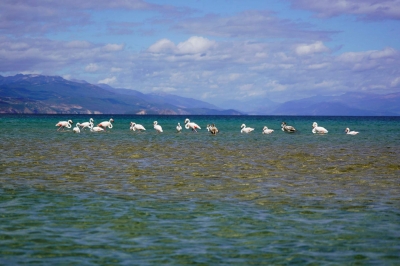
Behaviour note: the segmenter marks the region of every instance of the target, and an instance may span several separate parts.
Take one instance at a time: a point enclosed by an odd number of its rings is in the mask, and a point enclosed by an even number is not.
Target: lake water
[[[336,265],[400,265],[400,117],[291,117],[269,116],[188,116],[203,128],[197,134],[183,128],[183,133],[176,133],[175,126],[179,121],[183,126],[186,116],[60,115],[0,115],[0,265],[28,264],[55,265],[188,265],[255,265],[288,264],[311,265],[331,264]],[[72,119],[74,123],[88,121],[91,116],[98,123],[113,117],[114,127],[102,133],[85,131],[75,135],[71,129],[60,132],[55,125],[58,121]],[[311,133],[313,121],[330,130],[327,135],[315,135]],[[280,127],[282,120],[296,127],[298,132],[293,134],[281,132]],[[131,120],[146,127],[146,132],[135,132],[128,130]],[[214,122],[221,132],[214,136],[207,132],[206,126]],[[256,129],[251,134],[240,134],[241,123]],[[153,128],[154,119],[163,127],[164,133],[158,134]],[[344,133],[345,127],[361,132],[353,137]],[[275,131],[269,135],[261,134],[264,124]]]

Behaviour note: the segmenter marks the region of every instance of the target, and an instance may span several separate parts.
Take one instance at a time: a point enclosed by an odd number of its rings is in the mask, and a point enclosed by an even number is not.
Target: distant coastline
[[[151,93],[145,94],[135,90],[116,88],[111,87],[105,84],[92,84],[80,81],[67,80],[58,76],[28,75],[18,75],[6,77],[0,76],[0,113],[31,114],[85,114],[89,115],[104,114],[139,115],[279,115],[302,116],[400,116],[400,93],[393,93],[384,95],[350,92],[337,96],[323,96],[319,95],[307,98],[281,103],[273,102],[266,98],[262,99],[225,102],[223,108],[198,100],[165,93]]]

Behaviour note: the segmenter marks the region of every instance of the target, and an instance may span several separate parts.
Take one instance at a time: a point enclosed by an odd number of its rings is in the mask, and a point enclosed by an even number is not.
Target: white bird
[[[73,128],[73,132],[76,133],[80,133],[80,127],[79,129],[80,123],[77,123],[75,127]]]
[[[285,123],[287,122],[282,122],[281,127],[282,127],[282,131],[291,133],[296,132],[296,130],[293,126],[289,126]]]
[[[346,134],[353,135],[355,135],[359,133],[360,132],[354,131],[350,131],[350,129],[348,128],[345,129]]]
[[[63,131],[65,127],[70,128],[72,127],[73,121],[71,120],[67,120],[69,121],[60,121],[54,126],[56,126],[60,127],[56,130],[59,131],[62,127]]]
[[[241,127],[241,133],[249,133],[253,131],[254,129],[255,128],[248,127],[247,128],[245,124],[242,124]]]
[[[130,130],[136,131],[137,129],[140,133],[141,130],[146,130],[141,124],[137,124],[133,122],[131,122],[130,125]]]
[[[218,132],[219,134],[219,131],[217,127],[216,128],[215,124],[210,125],[209,123],[207,126],[207,129],[211,134],[216,135]]]
[[[159,133],[163,132],[162,128],[159,124],[158,126],[158,122],[156,121],[153,122],[154,126],[154,129]]]
[[[102,132],[105,130],[102,128],[97,126],[95,127],[94,128],[92,123],[90,126],[90,131],[93,132]]]
[[[179,122],[178,125],[176,127],[177,132],[181,132],[182,128],[182,127]]]
[[[112,122],[114,122],[114,121],[112,118],[108,121],[104,121],[98,124],[97,127],[100,127],[104,129],[107,127],[111,129],[112,127],[113,129],[113,125]]]
[[[267,125],[266,127],[265,125],[262,132],[262,134],[271,134],[271,133],[275,131],[272,129],[268,129]]]
[[[90,118],[89,122],[87,122],[79,123],[79,124],[81,128],[81,129],[90,128],[90,125],[93,125],[94,120],[92,119],[94,118]]]
[[[328,130],[323,127],[318,126],[318,125],[315,121],[312,126],[313,127],[312,132],[312,133],[316,134],[316,133],[320,134],[324,134],[328,133]]]
[[[197,129],[201,129],[200,126],[199,126],[195,123],[193,122],[189,122],[191,121],[187,118],[186,120],[185,118],[185,128],[187,129],[191,128],[193,132],[194,131],[197,132],[196,128]]]

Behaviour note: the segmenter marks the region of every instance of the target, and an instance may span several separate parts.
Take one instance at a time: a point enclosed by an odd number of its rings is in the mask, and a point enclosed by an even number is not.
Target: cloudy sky
[[[154,92],[166,92],[182,96],[195,98],[219,105],[226,100],[247,100],[265,98],[280,102],[317,95],[337,95],[349,91],[388,93],[400,91],[400,0],[223,0],[171,0],[167,1],[151,0],[76,0],[61,1],[40,0],[0,0],[0,75],[5,76],[33,73],[47,75],[58,75],[68,79],[78,79],[93,83],[106,83],[113,87],[134,89],[145,93]]]

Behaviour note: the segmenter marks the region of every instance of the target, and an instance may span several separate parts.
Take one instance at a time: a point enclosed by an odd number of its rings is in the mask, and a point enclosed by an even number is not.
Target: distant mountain
[[[253,115],[321,115],[332,116],[336,115],[341,116],[396,116],[400,115],[400,93],[393,93],[384,95],[354,92],[350,92],[337,96],[325,96],[319,95],[307,98],[280,103],[274,102],[266,98],[262,98],[243,101],[237,100],[227,101],[220,104],[226,108],[232,108],[241,112]]]
[[[141,98],[147,101],[159,104],[171,104],[184,109],[201,108],[217,110],[223,110],[216,106],[206,102],[190,98],[183,97],[171,94],[161,92],[145,94],[135,90],[120,88],[114,88],[106,84],[98,84],[98,86],[105,89],[109,91],[116,92],[120,94],[129,95]]]
[[[273,115],[310,115],[315,116],[319,115],[326,116],[334,115],[339,116],[369,116],[374,115],[374,112],[362,110],[354,108],[351,108],[345,105],[340,103],[326,102],[306,104],[305,105],[299,104],[295,104],[292,102],[286,102],[280,106],[271,113]]]
[[[213,115],[241,115],[246,113],[253,115],[309,115],[372,116],[400,116],[400,93],[394,93],[383,95],[353,92],[337,96],[316,96],[294,101],[290,101],[280,104],[265,98],[243,101],[230,101],[222,104],[229,110],[224,110],[206,102],[198,100],[165,93],[151,93],[147,94],[134,90],[111,87],[105,84],[94,85],[82,80],[67,80],[57,76],[29,75],[18,75],[7,77],[0,76],[0,113],[36,113],[59,114],[153,114],[188,115],[192,114]]]
[[[20,74],[15,76],[7,77],[0,76],[0,113],[43,113],[60,114],[64,113],[87,114],[100,114],[102,113],[113,114],[210,114],[214,115],[225,114],[239,115],[242,113],[232,110],[222,110],[212,105],[192,99],[175,96],[165,95],[147,95],[139,92],[120,89],[105,88],[82,81],[66,80],[61,77],[55,76],[31,75],[24,75]],[[195,103],[191,106],[190,104],[180,104],[174,105],[173,102],[178,103]],[[178,98],[173,101],[174,97]]]
[[[329,115],[352,116],[396,116],[400,115],[400,93],[396,93],[383,95],[350,92],[339,96],[316,96],[299,100],[285,102],[268,114],[275,115]]]
[[[272,101],[267,98],[259,98],[255,99],[243,101],[237,100],[235,100],[226,101],[220,104],[226,108],[229,108],[237,110],[252,115],[263,115],[271,113],[273,110],[279,106],[279,103]]]

